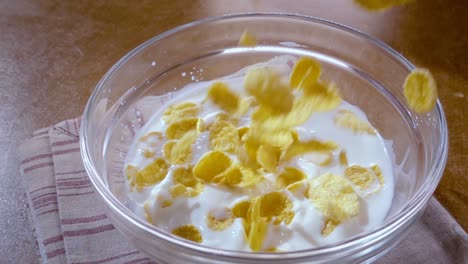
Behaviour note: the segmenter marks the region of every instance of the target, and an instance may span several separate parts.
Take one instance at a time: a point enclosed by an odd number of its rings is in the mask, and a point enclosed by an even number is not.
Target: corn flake
[[[239,106],[240,102],[240,98],[236,94],[232,92],[226,84],[222,82],[214,82],[210,87],[208,91],[208,98],[210,99],[223,110],[231,114],[237,113]]]
[[[334,226],[325,226],[323,230],[328,230],[323,233],[331,233],[336,225],[349,218],[353,217],[359,213],[359,201],[357,195],[350,184],[342,177],[330,173],[326,173],[311,180],[308,192],[308,196],[315,208],[323,214],[327,220],[325,221],[333,221]]]
[[[339,127],[349,129],[355,133],[366,133],[370,135],[375,135],[376,133],[375,129],[372,126],[368,121],[361,119],[355,115],[352,111],[346,110],[340,110],[334,120],[335,124]]]
[[[172,234],[188,240],[190,240],[197,243],[201,243],[203,241],[202,236],[200,232],[194,225],[191,224],[187,225],[181,226],[172,230]]]
[[[171,150],[170,159],[171,164],[182,164],[191,162],[192,156],[192,145],[196,140],[198,135],[197,131],[193,130],[187,133],[179,140],[175,143]]]
[[[173,180],[176,185],[174,186],[180,185],[184,188],[182,194],[189,197],[194,197],[199,195],[203,190],[204,186],[200,183],[198,179],[194,177],[192,170],[193,170],[192,167],[184,168],[186,167],[179,167],[173,170]],[[177,190],[177,191],[174,192],[178,193],[182,191]],[[182,189],[181,187],[177,187],[177,188]]]
[[[326,219],[325,222],[324,227],[323,227],[321,232],[322,236],[327,236],[333,232],[336,227],[340,224],[340,222],[333,219]]]
[[[174,146],[177,142],[176,140],[170,140],[172,141],[167,141],[163,146],[163,155],[166,160],[171,160],[171,153]]]
[[[282,158],[284,160],[289,160],[299,155],[302,155],[310,152],[314,152],[327,154],[337,149],[338,145],[333,141],[329,141],[321,142],[323,141],[313,139],[308,141],[296,141],[287,149]]]
[[[233,206],[233,207],[231,210],[233,217],[238,218],[247,218],[248,211],[250,207],[251,203],[249,200],[246,200],[239,202]]]
[[[265,219],[261,217],[261,208],[262,204],[261,201],[261,197],[257,197],[253,199],[253,200],[249,209],[248,216],[247,220],[245,220],[244,228],[246,232],[250,248],[254,251],[257,252],[261,250],[263,243],[267,233],[268,228],[268,224]]]
[[[296,168],[292,167],[287,167],[279,174],[276,180],[276,188],[281,189],[288,188],[293,184],[301,181],[305,179],[306,175],[300,170]],[[294,189],[294,186],[290,188]]]
[[[437,99],[438,94],[437,89],[436,83],[432,75],[428,70],[424,69],[416,69],[409,74],[406,78],[404,85],[404,95],[408,104],[410,108],[419,113],[426,113],[431,111],[435,106]]]
[[[163,134],[160,132],[156,131],[152,131],[148,133],[141,137],[140,138],[139,140],[142,141],[146,141],[151,138],[156,138],[158,140],[162,140],[163,138]]]
[[[377,178],[379,182],[379,183],[381,187],[384,183],[384,180],[380,167],[377,165],[372,165],[370,168],[373,172]]]
[[[232,161],[229,156],[221,151],[210,151],[201,157],[193,169],[193,175],[197,178],[205,182],[213,182],[215,177],[226,171],[231,165]]]
[[[176,121],[175,121],[168,126],[165,133],[166,133],[166,137],[169,139],[179,139],[183,137],[186,133],[192,130],[198,131],[200,125],[199,123],[203,122],[203,120],[199,118],[193,117],[189,117],[187,118],[182,118]]]
[[[319,111],[320,112],[325,111],[329,111],[334,109],[340,105],[342,100],[341,96],[335,84],[331,83],[317,82],[309,86],[303,88],[304,94],[303,98],[310,107],[315,111]]]
[[[246,135],[249,130],[249,127],[239,127],[241,128],[237,128],[238,134],[239,136],[239,140],[242,142],[246,140],[246,137],[243,136]]]
[[[260,196],[260,200],[261,204],[260,209],[260,216],[267,219],[267,221],[273,221],[273,224],[277,225],[283,222],[288,225],[292,220],[294,216],[294,212],[292,210],[292,202],[288,199],[287,195],[281,192],[271,192],[264,195]]]
[[[262,145],[258,148],[257,152],[256,159],[259,165],[260,165],[266,170],[270,172],[275,172],[281,152],[278,148],[267,145]]]
[[[344,176],[356,186],[362,189],[365,189],[369,187],[375,179],[373,174],[366,168],[358,165],[354,165],[345,169]]]
[[[339,161],[341,166],[348,166],[348,161],[346,152],[343,149],[339,154]]]
[[[257,41],[256,36],[249,32],[249,31],[245,30],[241,36],[239,41],[239,45],[241,46],[252,47],[257,45]]]
[[[212,149],[221,151],[230,152],[232,153],[236,151],[239,144],[239,135],[237,130],[235,126],[228,122],[224,121],[217,121],[211,126],[210,131],[210,141]]]
[[[158,158],[151,163],[142,170],[135,173],[135,170],[131,167],[127,166],[127,177],[131,177],[130,182],[140,188],[147,186],[151,186],[158,183],[163,180],[166,176],[168,171],[169,165],[164,159]]]
[[[162,118],[165,122],[169,124],[180,119],[188,117],[194,117],[198,114],[200,110],[200,106],[194,103],[190,102],[186,102],[178,104],[169,106],[164,112]]]
[[[321,74],[321,67],[320,63],[316,60],[312,58],[308,57],[302,57],[297,60],[290,76],[290,84],[292,88],[297,88],[308,87],[317,82]]]
[[[278,74],[272,70],[265,68],[254,68],[256,69],[249,70],[246,75],[244,81],[244,86],[247,92],[254,96],[257,102],[261,105],[268,108],[277,113],[287,113],[293,108],[294,97],[290,88],[282,83],[279,74]]]
[[[207,226],[211,229],[217,231],[221,231],[231,226],[234,221],[234,219],[231,211],[227,210],[223,209],[225,210],[212,210],[214,211],[208,213],[206,220]]]

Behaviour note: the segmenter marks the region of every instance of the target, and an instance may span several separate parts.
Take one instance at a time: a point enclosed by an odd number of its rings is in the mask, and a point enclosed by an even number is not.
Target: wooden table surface
[[[282,0],[264,1],[200,0],[182,1],[170,0],[148,1],[71,1],[51,0],[37,1],[18,0],[0,2],[0,154],[0,257],[0,263],[38,263],[37,246],[33,237],[26,200],[18,171],[19,162],[16,150],[17,143],[29,137],[34,130],[80,115],[91,92],[101,77],[119,58],[144,41],[164,31],[185,23],[210,16],[251,11],[266,11],[289,12],[315,16],[335,21],[358,29],[384,41],[417,65],[429,68],[433,72],[440,89],[440,97],[448,120],[450,144],[450,153],[445,173],[435,195],[466,230],[468,226],[467,133],[468,126],[465,118],[468,95],[468,4],[467,0],[419,0],[407,6],[376,13],[370,13],[353,4],[351,0]]]

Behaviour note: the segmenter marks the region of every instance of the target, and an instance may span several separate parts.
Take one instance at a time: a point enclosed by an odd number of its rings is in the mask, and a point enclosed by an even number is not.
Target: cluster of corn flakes
[[[243,97],[231,90],[227,84],[219,81],[212,83],[202,104],[186,102],[169,106],[165,111],[162,118],[168,126],[164,132],[151,132],[139,140],[160,144],[160,153],[149,150],[144,156],[154,161],[140,171],[132,165],[127,166],[126,171],[131,187],[139,189],[160,183],[168,174],[172,177],[172,185],[168,190],[173,199],[180,197],[192,198],[199,195],[207,184],[217,184],[236,189],[257,188],[265,179],[265,173],[273,174],[276,180],[272,188],[222,211],[210,211],[206,217],[206,224],[211,230],[220,231],[229,227],[237,217],[242,219],[246,238],[251,249],[258,252],[262,249],[269,225],[290,224],[294,217],[292,197],[296,195],[308,198],[314,206],[326,218],[322,232],[324,236],[329,235],[340,223],[360,213],[358,197],[353,187],[365,189],[377,181],[379,186],[383,185],[382,173],[377,165],[367,168],[356,165],[349,166],[346,152],[340,149],[337,143],[315,139],[301,140],[295,128],[307,121],[314,112],[331,111],[341,104],[341,95],[334,84],[321,80],[321,64],[312,58],[302,57],[296,63],[288,80],[270,68],[255,68],[248,71],[244,80],[244,88],[248,96]],[[295,157],[303,157],[319,166],[326,167],[336,160],[345,170],[344,177],[328,173],[310,180],[302,170],[286,165]],[[359,133],[376,134],[374,128],[366,121],[360,119],[351,111],[340,110],[334,121],[336,125]],[[201,232],[194,226],[190,224],[172,230],[173,234],[198,243],[202,241]],[[209,134],[209,150],[197,160],[193,160],[192,147],[202,132]],[[204,103],[209,101],[222,110],[212,123],[205,124],[199,116]],[[250,111],[250,126],[238,126],[238,119]],[[248,33],[244,33],[241,44],[248,46],[256,43]],[[164,208],[172,205],[172,199],[161,198],[160,205]],[[154,220],[146,203],[144,211],[149,222]]]

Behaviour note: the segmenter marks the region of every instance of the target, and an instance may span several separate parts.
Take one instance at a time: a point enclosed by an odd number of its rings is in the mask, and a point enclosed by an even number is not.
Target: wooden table
[[[39,1],[18,0],[0,2],[0,154],[0,253],[0,263],[38,263],[37,249],[28,217],[28,208],[18,172],[19,163],[16,151],[17,143],[29,137],[34,130],[80,115],[91,92],[103,74],[121,57],[139,44],[153,36],[179,25],[209,16],[248,11],[267,11],[290,12],[320,17],[354,27],[384,41],[416,64],[431,69],[440,87],[440,99],[444,106],[448,121],[450,142],[450,153],[444,176],[436,192],[437,197],[466,230],[468,226],[467,170],[467,122],[464,115],[467,114],[468,83],[468,3],[464,0],[419,0],[407,6],[377,13],[370,13],[353,4],[351,0],[310,0],[264,1],[200,0],[182,1],[170,0],[148,1],[71,1],[49,0]]]

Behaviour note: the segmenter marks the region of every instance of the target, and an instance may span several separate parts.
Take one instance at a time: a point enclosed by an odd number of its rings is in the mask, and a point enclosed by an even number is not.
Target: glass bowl
[[[406,105],[402,89],[405,77],[415,68],[410,62],[385,44],[351,28],[318,18],[281,14],[239,14],[205,19],[184,25],[159,35],[145,42],[120,59],[103,77],[89,99],[82,118],[80,146],[84,164],[98,195],[105,203],[109,217],[117,229],[139,248],[160,263],[329,263],[365,263],[373,261],[397,245],[421,214],[440,180],[447,159],[447,125],[442,107],[439,101],[432,112],[425,114],[417,114]],[[124,162],[127,151],[135,135],[151,114],[177,90],[192,82],[216,79],[235,72],[251,64],[266,61],[276,56],[285,54],[295,56],[311,56],[321,61],[325,79],[334,80],[340,89],[345,100],[360,107],[367,115],[370,122],[393,147],[395,191],[391,208],[381,226],[336,244],[299,251],[276,253],[257,253],[232,251],[206,247],[176,237],[151,225],[128,209],[125,193]],[[255,34],[259,41],[258,46],[251,48],[238,46],[238,41],[245,28]]]

